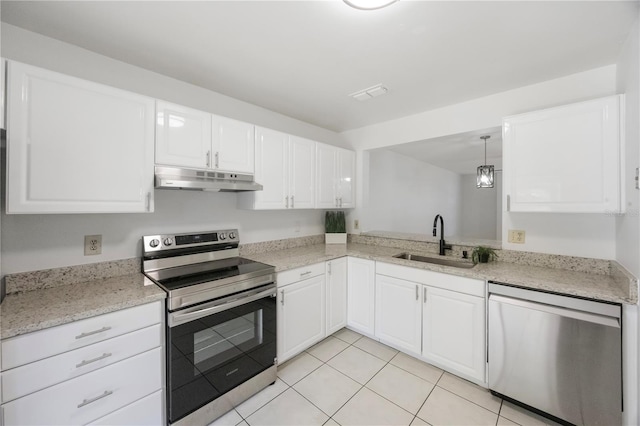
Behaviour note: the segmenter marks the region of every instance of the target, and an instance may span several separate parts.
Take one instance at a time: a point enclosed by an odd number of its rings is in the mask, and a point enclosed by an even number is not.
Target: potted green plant
[[[498,256],[494,249],[487,247],[481,246],[477,246],[479,247],[475,247],[472,253],[472,260],[474,264],[481,263],[487,263],[496,260]]]
[[[343,211],[327,211],[325,214],[325,240],[326,244],[346,244],[347,236],[346,231],[345,216]]]

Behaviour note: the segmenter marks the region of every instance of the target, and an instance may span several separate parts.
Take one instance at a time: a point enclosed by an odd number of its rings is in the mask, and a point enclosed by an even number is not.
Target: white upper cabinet
[[[317,169],[316,186],[316,207],[321,208],[350,208],[355,207],[355,152],[325,144],[316,143],[316,165]]]
[[[315,147],[316,143],[313,141],[294,136],[290,136],[289,161],[289,182],[290,208],[311,209],[315,207]]]
[[[621,159],[624,153],[624,148],[621,121],[624,116],[624,96],[617,95],[604,98],[508,117],[503,120],[504,182],[507,211],[516,212],[608,213],[624,213],[624,189],[621,183]]]
[[[211,114],[182,106],[161,101],[157,101],[156,106],[156,164],[197,168],[209,168],[211,164],[211,145],[212,125]]]
[[[16,62],[9,61],[7,75],[7,213],[83,213],[146,212],[153,211],[154,165],[154,100],[143,96]]]
[[[242,208],[261,209],[311,209],[315,207],[315,142],[266,128],[256,127],[255,160],[255,180],[263,185],[263,191],[239,194],[238,203]]]
[[[6,61],[4,58],[0,58],[0,129],[5,129],[5,124],[6,112],[5,108],[6,102],[6,73],[5,75],[6,69]]]
[[[213,167],[218,170],[250,174],[254,174],[254,164],[255,152],[254,135],[255,129],[254,125],[220,116],[212,115],[212,143],[211,147]]]
[[[219,116],[202,111],[162,101],[156,101],[156,164],[161,165],[216,170],[227,172],[254,174],[254,125]]]

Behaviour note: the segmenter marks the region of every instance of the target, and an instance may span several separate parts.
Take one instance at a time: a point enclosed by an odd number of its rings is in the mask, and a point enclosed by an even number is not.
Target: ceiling
[[[327,129],[339,132],[381,122],[614,63],[637,14],[638,1],[531,1],[420,1],[402,0],[384,9],[369,11],[354,10],[340,0],[306,1],[4,1],[0,3],[2,21],[94,51],[98,53],[237,98]],[[389,89],[387,94],[360,103],[347,95],[381,83]]]
[[[494,165],[497,170],[502,170],[502,143],[501,127],[487,129],[446,136],[382,148],[382,150],[389,150],[426,163],[461,174],[476,174],[477,167],[483,164]],[[485,145],[480,136],[491,136],[487,139],[486,148],[487,161],[485,164]]]

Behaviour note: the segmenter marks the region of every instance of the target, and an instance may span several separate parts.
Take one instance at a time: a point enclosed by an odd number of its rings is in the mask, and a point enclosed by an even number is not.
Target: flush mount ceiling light
[[[485,150],[485,157],[484,164],[477,168],[477,188],[494,188],[494,165],[486,165],[486,141],[491,137],[488,135],[480,137],[484,140]]]
[[[371,10],[380,9],[390,5],[391,4],[396,2],[400,0],[343,0],[346,4],[354,8],[362,10]]]
[[[381,84],[352,93],[349,96],[354,98],[359,101],[363,101],[386,94],[389,90]]]

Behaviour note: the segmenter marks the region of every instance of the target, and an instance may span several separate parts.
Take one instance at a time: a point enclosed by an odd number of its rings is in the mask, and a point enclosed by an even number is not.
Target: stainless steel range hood
[[[254,181],[253,175],[223,172],[208,171],[193,169],[155,166],[155,188],[164,189],[176,189],[195,190],[219,192],[229,192],[252,191],[262,190],[263,186]]]

